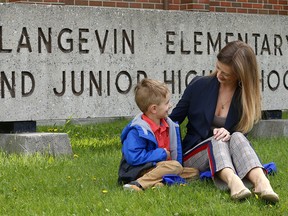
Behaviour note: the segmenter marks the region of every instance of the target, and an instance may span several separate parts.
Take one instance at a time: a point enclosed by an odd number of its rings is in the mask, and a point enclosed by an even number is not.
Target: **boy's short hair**
[[[170,92],[166,84],[162,82],[146,78],[144,79],[143,79],[136,85],[134,89],[135,97],[135,101],[140,110],[144,113],[147,111],[149,106],[153,104],[157,104],[158,105],[167,97]]]

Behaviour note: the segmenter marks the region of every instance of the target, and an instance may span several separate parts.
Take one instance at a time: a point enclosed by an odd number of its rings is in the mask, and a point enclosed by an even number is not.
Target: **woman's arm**
[[[173,121],[179,123],[177,124],[181,124],[184,121],[188,114],[190,105],[193,97],[193,94],[195,90],[195,84],[201,77],[199,75],[192,79],[192,80],[186,88],[181,98],[174,109],[173,109],[171,114],[169,116]]]

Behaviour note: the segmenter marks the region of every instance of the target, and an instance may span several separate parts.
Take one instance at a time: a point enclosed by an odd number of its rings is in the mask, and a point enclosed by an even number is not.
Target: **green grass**
[[[282,119],[288,119],[288,110],[283,110],[282,113]]]
[[[102,123],[91,125],[72,125],[68,123],[63,126],[53,127],[39,127],[38,131],[66,132],[69,136],[74,154],[73,156],[61,157],[54,158],[48,155],[37,155],[29,156],[0,153],[0,215],[132,215],[154,215],[222,215],[288,215],[288,200],[287,196],[288,188],[287,180],[288,176],[287,160],[288,150],[287,146],[288,138],[258,139],[252,139],[254,147],[264,163],[273,161],[277,164],[278,172],[275,176],[269,176],[271,182],[281,199],[280,203],[273,205],[267,204],[256,197],[252,197],[241,203],[230,200],[229,193],[216,189],[211,181],[194,181],[185,186],[174,186],[147,190],[141,193],[133,193],[125,191],[116,184],[118,168],[121,155],[120,133],[129,120],[122,119],[109,123]]]

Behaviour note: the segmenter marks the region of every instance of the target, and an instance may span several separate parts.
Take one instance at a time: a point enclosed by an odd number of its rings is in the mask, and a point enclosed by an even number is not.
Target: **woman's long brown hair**
[[[260,81],[260,75],[257,61],[256,56],[252,48],[247,44],[241,41],[234,41],[229,43],[221,50],[217,56],[217,59],[222,63],[231,67],[237,78],[241,87],[241,96],[242,114],[239,122],[237,125],[236,130],[245,133],[249,132],[253,127],[253,125],[259,121],[261,117],[261,104]],[[216,76],[217,71],[216,71],[210,75]]]

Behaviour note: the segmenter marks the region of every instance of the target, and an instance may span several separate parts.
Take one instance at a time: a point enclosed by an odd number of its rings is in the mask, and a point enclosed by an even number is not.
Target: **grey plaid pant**
[[[234,132],[228,142],[217,141],[212,137],[200,143],[193,148],[189,152],[190,157],[185,159],[184,156],[184,167],[191,167],[198,168],[200,172],[206,171],[210,169],[215,183],[219,188],[223,189],[227,189],[227,184],[218,178],[215,174],[225,168],[231,168],[241,178],[248,187],[250,186],[249,181],[246,181],[245,177],[251,169],[258,167],[264,168],[263,167],[258,157],[247,138],[243,134],[239,132]]]

